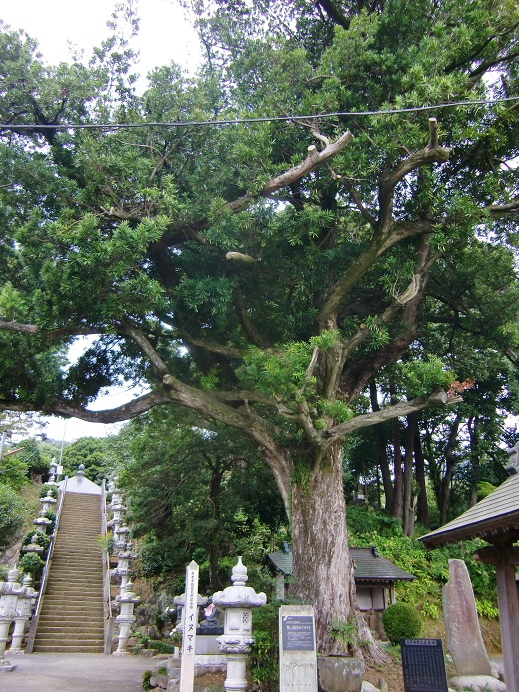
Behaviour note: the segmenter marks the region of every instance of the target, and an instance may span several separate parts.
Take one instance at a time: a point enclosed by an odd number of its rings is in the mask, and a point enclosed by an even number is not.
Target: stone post
[[[56,462],[55,457],[53,457],[49,469],[49,479],[44,484],[44,486],[56,487],[59,485],[56,481],[57,470],[58,466]]]
[[[10,662],[4,656],[6,646],[8,639],[10,625],[17,615],[17,604],[18,596],[22,591],[22,587],[17,581],[21,573],[15,568],[8,573],[8,581],[0,583],[0,671],[12,671],[16,666],[11,666]]]
[[[247,689],[246,670],[247,656],[254,641],[252,637],[252,608],[266,605],[266,595],[262,593],[257,594],[252,587],[247,587],[247,569],[242,563],[240,556],[238,562],[233,568],[231,580],[233,585],[213,595],[213,603],[224,610],[224,635],[217,639],[219,649],[226,655],[227,663],[227,676],[224,687],[229,692],[241,692]]]
[[[14,620],[15,624],[11,644],[9,651],[10,654],[21,654],[25,653],[22,647],[23,639],[25,632],[26,626],[32,614],[32,603],[37,593],[31,586],[32,582],[30,575],[26,575],[22,581],[22,592],[18,597],[16,609],[17,614]]]
[[[129,636],[130,627],[136,619],[133,613],[134,605],[140,601],[140,598],[130,590],[133,585],[130,581],[126,585],[127,589],[119,599],[120,609],[120,614],[115,618],[119,625],[118,644],[118,650],[112,655],[128,655],[127,644]]]

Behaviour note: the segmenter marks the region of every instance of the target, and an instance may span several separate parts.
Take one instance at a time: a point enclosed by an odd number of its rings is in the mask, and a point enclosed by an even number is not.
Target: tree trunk
[[[405,461],[403,479],[403,531],[406,536],[411,536],[414,529],[414,503],[413,480],[414,458],[414,445],[415,431],[417,423],[417,414],[409,414],[407,417],[407,431],[405,443]]]
[[[219,468],[211,467],[211,477],[209,494],[209,498],[212,508],[213,517],[216,524],[215,530],[211,532],[208,543],[208,552],[209,574],[210,587],[213,592],[222,590],[225,586],[222,582],[219,573],[218,566],[221,550],[220,540],[221,528],[220,496],[223,471]]]
[[[441,488],[440,520],[441,526],[447,522],[450,500],[451,484],[455,469],[455,464],[454,453],[457,442],[457,438],[460,422],[459,416],[457,416],[451,427],[444,455],[445,459],[445,472],[442,479]]]
[[[298,472],[299,479],[292,484],[293,581],[289,589],[292,595],[312,604],[315,610],[317,647],[320,655],[345,654],[371,659],[376,662],[384,660],[385,656],[376,643],[367,625],[357,610],[352,560],[348,548],[345,504],[343,490],[342,444],[337,443],[320,455],[311,468],[306,467]],[[349,640],[346,645],[331,635],[329,629],[332,624],[342,624],[348,628]]]
[[[416,480],[418,486],[417,505],[417,521],[424,526],[429,527],[430,523],[429,518],[426,486],[424,456],[422,448],[419,425],[416,424],[414,442],[415,468]]]
[[[373,426],[373,433],[376,435],[378,462],[381,472],[385,498],[385,510],[389,515],[393,515],[394,495],[394,491],[389,461],[387,451],[387,441],[383,424]],[[369,385],[371,406],[373,411],[380,411],[375,381],[371,379]]]
[[[472,508],[477,502],[477,485],[479,481],[480,471],[479,433],[479,420],[477,416],[471,417],[468,420],[468,427],[470,443],[471,473],[470,498],[469,503]]]
[[[403,506],[403,482],[402,465],[399,422],[398,417],[391,420],[394,455],[394,495],[392,511],[392,516],[398,518],[402,518]],[[390,384],[391,404],[396,403],[395,389],[393,384]]]

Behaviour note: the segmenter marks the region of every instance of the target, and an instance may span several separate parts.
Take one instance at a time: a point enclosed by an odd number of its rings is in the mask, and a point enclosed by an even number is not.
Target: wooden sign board
[[[400,639],[405,692],[448,692],[444,658],[441,639]]]
[[[194,560],[188,566],[186,570],[186,587],[185,592],[186,600],[184,608],[185,615],[182,648],[180,687],[180,692],[193,692],[194,682],[195,655],[196,641],[196,632],[198,621],[198,588],[199,566]]]

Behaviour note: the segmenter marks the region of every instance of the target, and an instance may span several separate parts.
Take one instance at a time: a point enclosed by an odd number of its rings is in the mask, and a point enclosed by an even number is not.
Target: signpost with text
[[[180,692],[193,692],[194,681],[195,659],[196,632],[198,620],[198,588],[199,566],[194,560],[188,566],[186,570],[185,611],[182,650],[180,686]]]
[[[313,607],[308,605],[300,605],[294,606],[282,605],[279,612],[280,667],[280,692],[317,692],[317,664]]]

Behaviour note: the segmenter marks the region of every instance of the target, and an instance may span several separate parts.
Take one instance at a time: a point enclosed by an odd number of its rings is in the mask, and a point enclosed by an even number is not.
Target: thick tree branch
[[[171,403],[167,395],[158,391],[154,391],[116,408],[97,411],[92,411],[72,401],[58,400],[46,406],[38,407],[39,411],[46,415],[55,415],[67,418],[74,417],[87,422],[110,424],[133,419],[159,405]],[[23,402],[0,400],[0,410],[9,410],[23,412],[27,412],[35,410],[33,405],[29,402]]]
[[[409,173],[422,167],[434,163],[443,163],[448,160],[450,149],[438,146],[437,139],[437,122],[435,118],[429,118],[429,143],[425,148],[413,154],[399,164],[394,171],[381,182],[379,190],[379,207],[380,211],[379,224],[382,231],[393,222],[392,216],[393,200],[394,191],[398,183],[404,179]]]
[[[269,181],[258,194],[247,194],[240,198],[230,203],[226,204],[224,208],[234,213],[238,213],[244,210],[260,197],[267,197],[282,188],[290,185],[307,175],[316,168],[324,163],[344,149],[354,136],[348,131],[337,140],[329,145],[319,152],[314,144],[308,147],[308,157],[301,163]]]
[[[371,413],[358,416],[346,422],[340,424],[328,430],[324,435],[328,441],[334,441],[357,430],[377,424],[398,417],[405,416],[414,412],[429,408],[454,404],[459,403],[463,400],[461,396],[454,396],[450,398],[446,391],[441,390],[427,397],[418,397],[409,401],[402,402]]]

